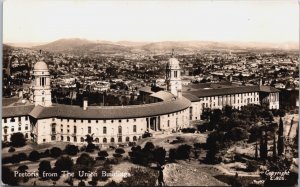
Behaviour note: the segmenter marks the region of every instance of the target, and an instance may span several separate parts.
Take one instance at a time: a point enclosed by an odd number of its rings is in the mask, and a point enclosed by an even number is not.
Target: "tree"
[[[89,135],[86,135],[86,139],[85,140],[88,144],[86,148],[86,151],[89,152],[93,152],[95,148],[95,145],[93,143],[94,139],[93,138],[93,134],[91,135],[87,134]]]
[[[50,173],[51,171],[51,165],[49,161],[45,160],[44,160],[40,162],[38,170],[39,171],[39,175],[42,179],[46,180],[50,178],[46,175],[43,174],[46,173]]]
[[[284,142],[283,127],[283,122],[281,117],[280,116],[279,127],[278,132],[278,136],[277,151],[279,156],[283,154],[284,150]]]
[[[62,171],[70,171],[68,172],[72,171],[72,168],[74,164],[72,159],[68,156],[63,156],[59,158],[55,163],[55,167],[56,167],[58,172],[60,173]]]
[[[33,151],[29,154],[28,159],[31,161],[36,161],[40,159],[40,155],[39,152],[35,151]]]
[[[266,138],[265,133],[266,135],[265,131],[262,131],[260,141],[260,159],[264,160],[267,159],[267,152],[268,154],[267,149],[267,141],[265,141],[265,136]]]
[[[77,154],[79,151],[78,146],[67,144],[69,145],[66,145],[64,152],[69,155],[73,156],[77,155]]]
[[[182,145],[181,145],[177,148],[176,153],[176,158],[179,159],[189,159],[190,157],[191,146],[186,144]]]
[[[62,153],[62,150],[61,149],[57,147],[53,147],[50,151],[50,156],[54,158],[55,158],[59,157]]]
[[[255,159],[258,159],[258,145],[256,140],[255,145]]]
[[[112,168],[107,162],[105,163],[97,169],[97,176],[93,177],[93,181],[98,181],[98,180],[102,181],[106,181],[109,177],[110,176],[106,174],[111,173],[112,169]]]
[[[117,148],[115,151],[115,153],[120,154],[124,154],[125,152],[123,148]]]
[[[76,164],[83,165],[88,167],[92,167],[93,166],[95,162],[94,159],[87,154],[86,153],[82,153],[80,156],[80,157],[77,158],[76,163]]]
[[[99,157],[104,160],[108,155],[107,151],[99,151],[98,154]]]
[[[276,145],[276,135],[274,135],[273,142],[273,155],[272,155],[274,162],[277,158],[277,152],[276,148],[277,150]]]
[[[21,147],[25,145],[26,141],[25,137],[24,137],[23,133],[17,132],[19,133],[14,133],[12,134],[10,139],[11,143],[12,146],[15,147]]]
[[[129,170],[130,176],[127,177],[123,179],[124,180],[120,182],[121,186],[156,186],[156,182],[158,177],[158,173],[155,170],[147,168],[132,168]]]
[[[165,163],[166,151],[163,147],[159,147],[155,148],[153,152],[154,160],[160,164],[161,165],[163,165]]]
[[[8,167],[4,166],[2,166],[2,182],[5,184],[13,186],[17,186],[18,184],[18,178],[13,174],[15,173],[11,171]]]
[[[143,150],[143,151],[147,152],[151,151],[155,148],[153,143],[151,142],[147,142],[144,147]]]
[[[174,162],[176,159],[176,149],[172,148],[169,150],[169,160],[170,162]]]

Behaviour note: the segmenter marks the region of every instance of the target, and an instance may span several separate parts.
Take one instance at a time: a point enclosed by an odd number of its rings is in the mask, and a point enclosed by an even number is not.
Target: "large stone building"
[[[231,84],[200,84],[188,89],[183,90],[181,82],[181,73],[179,63],[177,59],[172,57],[167,64],[166,69],[166,88],[159,88],[154,85],[151,87],[144,87],[140,89],[140,97],[143,98],[144,104],[140,105],[120,106],[88,106],[86,99],[83,103],[83,107],[78,106],[55,104],[51,103],[51,92],[49,72],[46,64],[41,61],[36,63],[33,70],[32,95],[29,102],[25,100],[3,99],[2,130],[2,141],[9,141],[12,134],[18,132],[24,133],[25,137],[39,144],[49,142],[63,141],[75,143],[83,143],[87,134],[94,136],[95,143],[105,144],[116,143],[123,143],[140,139],[145,132],[166,131],[175,131],[189,126],[191,120],[200,120],[200,115],[205,108],[223,108],[226,104],[238,109],[248,104],[264,104],[271,108],[279,108],[279,96],[278,90],[267,86],[239,86]]]

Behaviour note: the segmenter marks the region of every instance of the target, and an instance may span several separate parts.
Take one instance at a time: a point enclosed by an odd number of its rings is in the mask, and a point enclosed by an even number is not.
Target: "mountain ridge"
[[[79,38],[65,38],[57,40],[41,45],[34,46],[30,47],[34,49],[39,49],[54,52],[81,53],[79,54],[88,53],[101,53],[105,54],[120,53],[148,52],[162,52],[169,51],[173,49],[179,52],[195,52],[201,50],[220,50],[224,49],[226,50],[259,49],[289,50],[299,50],[299,45],[295,42],[288,42],[276,44],[271,43],[249,42],[226,42],[204,41],[161,41],[157,42],[127,41],[127,40],[112,42],[114,41],[96,40],[95,41]],[[16,46],[15,44],[13,45],[9,44],[12,46]]]

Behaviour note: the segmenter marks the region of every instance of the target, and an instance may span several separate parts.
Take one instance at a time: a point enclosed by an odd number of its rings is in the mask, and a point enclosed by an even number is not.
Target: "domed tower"
[[[32,100],[37,107],[37,105],[46,106],[50,106],[52,105],[51,96],[50,77],[50,76],[47,64],[46,63],[42,61],[38,61],[34,66],[33,73],[33,80],[32,91],[33,95],[32,96]]]
[[[172,56],[169,60],[166,67],[166,79],[167,91],[171,92],[174,96],[179,97],[181,97],[182,84],[181,79],[181,70],[179,65],[179,61],[173,56],[173,52],[172,55]]]

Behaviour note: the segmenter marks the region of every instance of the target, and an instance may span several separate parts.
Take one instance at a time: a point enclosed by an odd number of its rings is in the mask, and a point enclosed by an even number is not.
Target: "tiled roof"
[[[55,105],[51,107],[46,107],[38,106],[34,108],[30,114],[33,117],[39,119],[54,117],[85,119],[116,119],[137,118],[149,116],[153,116],[171,113],[183,110],[190,106],[191,102],[185,98],[183,98],[174,100],[149,104],[140,105],[120,106],[93,107],[89,106],[87,110],[83,110],[83,108],[78,106],[64,105]]]
[[[19,106],[5,107],[2,108],[2,116],[3,118],[10,117],[24,116],[29,115],[29,113],[33,110],[34,106],[35,105],[24,105],[22,106],[23,105]]]
[[[154,93],[151,89],[151,87],[147,86],[145,87],[143,87],[139,88],[139,91],[149,93]]]
[[[260,92],[266,92],[270,93],[275,92],[279,92],[279,90],[275,88],[268,86],[238,86],[236,87],[225,88],[213,89],[212,88],[206,89],[202,89],[195,91],[188,91],[185,93],[189,93],[196,96],[200,98],[201,97],[215,96],[224,95],[237,94],[241,93]]]
[[[174,95],[169,92],[163,91],[159,91],[150,95],[151,97],[155,97],[160,99],[164,101],[169,100],[175,97],[174,96]]]
[[[2,101],[2,106],[7,106],[12,104],[18,101],[20,99],[15,97],[13,98],[3,98]]]
[[[189,93],[184,93],[183,96],[184,97],[191,101],[192,102],[196,102],[201,100],[196,96]]]

